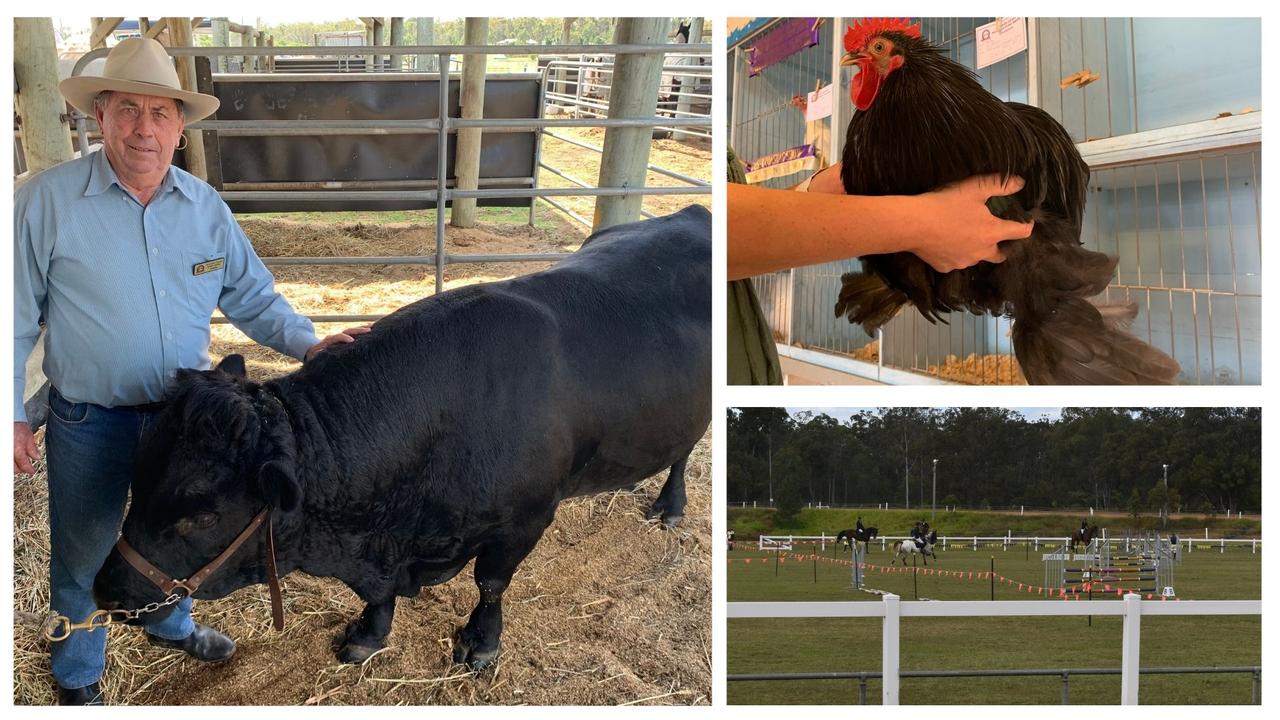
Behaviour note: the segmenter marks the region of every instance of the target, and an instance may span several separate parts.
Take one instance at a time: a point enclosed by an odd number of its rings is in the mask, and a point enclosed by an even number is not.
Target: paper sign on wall
[[[807,104],[805,112],[805,122],[811,122],[825,118],[832,114],[832,91],[833,85],[829,84],[816,91],[808,93]]]
[[[976,68],[981,69],[1013,56],[1027,49],[1028,45],[1025,18],[1019,17],[1005,17],[988,24],[977,27],[975,31],[976,43]]]

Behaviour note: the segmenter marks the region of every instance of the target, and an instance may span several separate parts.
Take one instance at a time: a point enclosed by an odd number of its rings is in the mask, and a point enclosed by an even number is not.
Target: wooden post
[[[245,55],[245,72],[257,72],[259,68],[258,56],[254,55]],[[244,46],[252,48],[256,46],[257,33],[251,26],[246,31],[243,35],[244,41]]]
[[[267,56],[259,55],[256,59],[255,66],[258,72],[268,72],[270,67]],[[266,40],[265,31],[259,30],[255,34],[255,39],[254,46],[261,48],[266,47]]]
[[[167,18],[162,17],[155,24],[149,24],[145,31],[142,30],[144,38],[155,39],[163,44],[171,45],[171,43],[165,43],[165,39],[158,37],[167,30]]]
[[[374,24],[373,18],[361,18],[365,25],[365,35],[364,44],[371,47],[375,43],[373,30]],[[365,61],[365,72],[372,71],[373,60],[372,56],[366,54]]]
[[[123,17],[111,17],[109,18],[92,18],[91,30],[90,49],[106,48],[106,39],[124,19]]]
[[[389,38],[389,45],[393,47],[404,45],[404,17],[390,17]],[[399,54],[390,54],[390,69],[394,72],[402,71],[403,55]]]
[[[73,158],[66,103],[58,91],[57,54],[53,24],[50,17],[23,18],[18,16],[14,20],[14,70],[17,87],[16,107],[22,119],[21,141],[29,176]]]
[[[218,17],[212,19],[212,42],[215,47],[230,47],[230,40],[229,23],[227,17]],[[228,71],[228,56],[225,55],[216,57],[214,67],[216,72],[225,73]]]
[[[208,174],[205,159],[203,133],[199,130],[188,129],[183,132],[187,139],[187,145],[183,152],[187,171],[207,182]],[[184,17],[168,17],[166,23],[174,47],[193,47],[192,30],[190,18]],[[188,56],[176,58],[176,66],[179,80],[183,89],[193,92],[198,92],[196,79],[195,58]]]
[[[609,119],[651,117],[655,115],[664,53],[618,55],[615,61],[608,115]],[[597,186],[603,187],[643,188],[645,183],[653,131],[651,127],[625,128],[611,127],[606,130]],[[637,196],[597,197],[592,231],[598,231],[611,226],[639,220],[643,197]],[[618,18],[614,44],[663,44],[667,34],[666,18]]]
[[[275,63],[276,58],[273,54],[266,58],[268,67],[268,71],[274,73],[276,68]],[[266,41],[267,47],[274,47],[274,36],[267,36]]]
[[[482,54],[465,54],[463,58],[460,101],[462,119],[482,118],[488,55]],[[482,132],[477,128],[458,129],[454,170],[456,189],[476,189],[478,185]],[[468,228],[475,226],[476,210],[476,198],[454,198],[452,202],[451,223],[454,227]],[[488,45],[488,18],[469,18],[465,18],[464,45]]]
[[[366,25],[366,41],[368,45],[375,46],[379,46],[383,44],[382,35],[383,22],[382,18],[372,17],[362,19]],[[380,70],[381,59],[379,55],[374,54],[367,57],[366,67],[366,71],[372,72]]]
[[[426,17],[418,17],[416,21],[416,44],[422,46],[434,45],[434,18]],[[437,55],[416,55],[415,60],[415,69],[419,72],[432,72],[436,70]]]
[[[702,43],[705,23],[703,17],[691,18],[688,44]],[[682,94],[677,97],[676,118],[688,117],[695,103],[693,99]],[[702,76],[682,76],[680,80],[680,93],[686,93],[695,92],[701,85]],[[687,58],[680,62],[693,66],[701,66],[703,61],[699,58]],[[694,135],[676,130],[672,135],[677,139],[696,137]],[[706,87],[710,87],[709,82]]]
[[[562,45],[569,45],[571,42],[571,33],[572,27],[577,18],[569,17],[562,18],[562,31],[560,41]],[[557,72],[557,86],[556,91],[560,94],[567,94],[568,88],[566,84],[569,72],[567,68],[561,67]],[[579,67],[577,71],[578,82],[581,83],[582,79],[586,72],[585,68]]]

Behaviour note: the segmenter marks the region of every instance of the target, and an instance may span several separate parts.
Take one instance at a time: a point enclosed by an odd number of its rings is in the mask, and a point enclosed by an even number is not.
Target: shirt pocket
[[[184,275],[183,282],[188,305],[188,311],[197,323],[207,325],[218,303],[224,284],[226,259],[225,254],[196,251],[185,251],[183,255],[184,263]]]

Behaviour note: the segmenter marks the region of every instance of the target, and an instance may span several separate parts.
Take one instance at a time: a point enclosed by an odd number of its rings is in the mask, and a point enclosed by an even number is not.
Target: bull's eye
[[[189,518],[190,526],[199,529],[206,529],[216,524],[219,518],[217,514],[210,512],[201,512],[195,514]]]

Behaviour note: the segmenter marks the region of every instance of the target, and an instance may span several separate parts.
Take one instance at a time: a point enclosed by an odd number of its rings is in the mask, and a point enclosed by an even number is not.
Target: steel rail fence
[[[413,199],[435,204],[435,252],[424,256],[313,258],[270,258],[268,265],[376,264],[432,265],[435,269],[435,294],[443,291],[445,266],[453,263],[557,261],[568,253],[551,253],[471,256],[445,253],[445,204],[455,198],[548,198],[572,196],[710,195],[710,185],[673,187],[519,188],[462,190],[450,187],[447,178],[448,136],[462,128],[479,128],[487,132],[536,132],[555,127],[648,127],[711,128],[711,117],[682,118],[660,117],[613,119],[584,118],[466,119],[449,117],[448,106],[451,56],[471,54],[632,54],[711,53],[710,43],[673,45],[669,44],[475,46],[455,45],[260,47],[166,47],[172,57],[275,56],[305,53],[315,55],[387,54],[390,46],[402,55],[437,55],[439,71],[419,74],[438,78],[438,119],[361,121],[234,121],[204,120],[187,127],[241,136],[324,134],[434,134],[437,138],[437,178],[446,178],[443,190],[437,180],[431,189],[402,191],[368,190],[338,190],[331,192],[300,190],[233,190],[220,192],[224,200],[286,199],[312,201]],[[309,315],[316,322],[374,321],[383,315]],[[82,55],[75,64],[71,75],[77,76],[95,59],[106,56],[110,49],[98,48]],[[86,117],[77,111],[73,113],[81,152],[89,152]],[[545,104],[545,82],[538,102]],[[216,317],[213,322],[224,323],[226,318]]]

